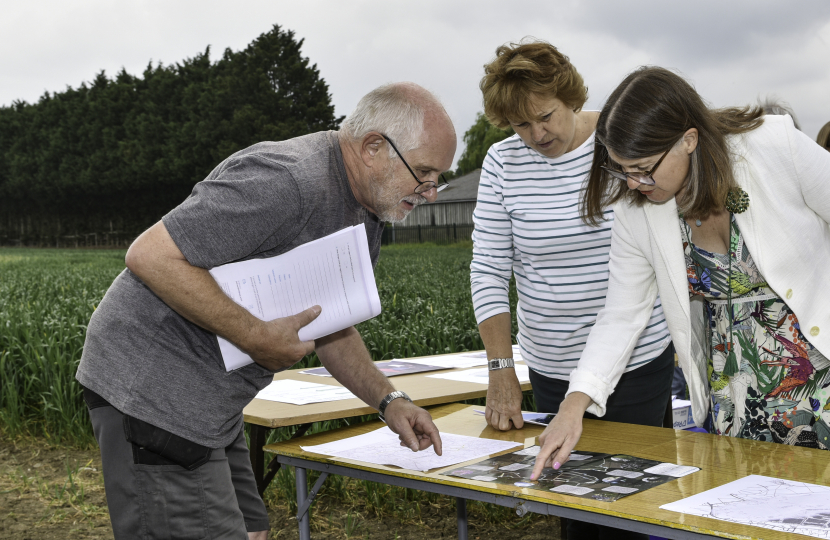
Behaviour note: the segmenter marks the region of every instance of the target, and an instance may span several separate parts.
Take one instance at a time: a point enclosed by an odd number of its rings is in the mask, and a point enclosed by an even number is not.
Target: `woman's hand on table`
[[[540,451],[537,456],[530,480],[535,480],[539,478],[543,468],[552,467],[557,470],[568,461],[571,452],[581,437],[583,415],[592,402],[591,398],[582,392],[573,392],[561,404],[558,412],[554,418],[539,437]]]
[[[509,430],[513,424],[518,430],[523,427],[523,420],[521,408],[523,395],[521,387],[514,368],[505,368],[489,372],[489,382],[486,399],[485,417],[488,424],[493,427],[502,431]]]
[[[385,420],[390,429],[399,436],[401,446],[405,446],[416,452],[433,446],[437,455],[442,455],[442,443],[438,429],[433,422],[431,416],[428,412],[405,399],[399,398],[390,402],[385,411]]]

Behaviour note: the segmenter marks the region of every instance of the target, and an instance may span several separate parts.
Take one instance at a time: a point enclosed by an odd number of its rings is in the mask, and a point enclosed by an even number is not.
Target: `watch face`
[[[497,370],[502,369],[508,367],[513,367],[515,366],[514,362],[512,358],[501,358],[497,359],[493,359],[489,360],[488,366],[490,370]]]

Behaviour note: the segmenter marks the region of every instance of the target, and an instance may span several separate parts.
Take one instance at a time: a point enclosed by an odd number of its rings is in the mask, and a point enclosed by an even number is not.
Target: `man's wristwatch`
[[[390,393],[384,397],[380,404],[378,408],[379,413],[379,417],[385,424],[385,411],[388,405],[394,400],[398,398],[403,398],[410,402],[413,402],[408,395],[402,391],[398,390]]]
[[[488,365],[489,371],[493,371],[498,370],[509,367],[515,367],[514,360],[513,358],[493,358],[488,361]]]

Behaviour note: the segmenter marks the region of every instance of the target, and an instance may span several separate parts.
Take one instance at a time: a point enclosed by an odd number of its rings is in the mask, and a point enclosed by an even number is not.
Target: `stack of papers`
[[[316,319],[298,331],[299,339],[303,341],[315,340],[376,316],[382,311],[375,282],[365,227],[360,224],[307,243],[274,257],[230,263],[210,269],[210,273],[227,296],[261,320],[268,321],[297,314],[315,305],[321,305],[322,311]],[[219,347],[228,372],[252,363],[251,357],[223,338],[218,336]]]

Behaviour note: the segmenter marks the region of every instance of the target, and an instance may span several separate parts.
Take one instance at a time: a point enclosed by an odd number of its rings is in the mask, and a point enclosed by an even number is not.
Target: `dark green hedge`
[[[231,153],[262,140],[282,140],[311,132],[338,128],[342,118],[336,118],[326,82],[300,51],[303,42],[292,33],[275,26],[238,53],[228,48],[217,62],[210,61],[210,50],[175,65],[149,65],[141,76],[133,76],[123,70],[110,80],[102,71],[90,83],[43,96],[36,104],[18,102],[0,109],[0,241],[19,235],[31,243],[45,243],[61,235],[119,230],[139,233],[186,197],[194,185]]]

